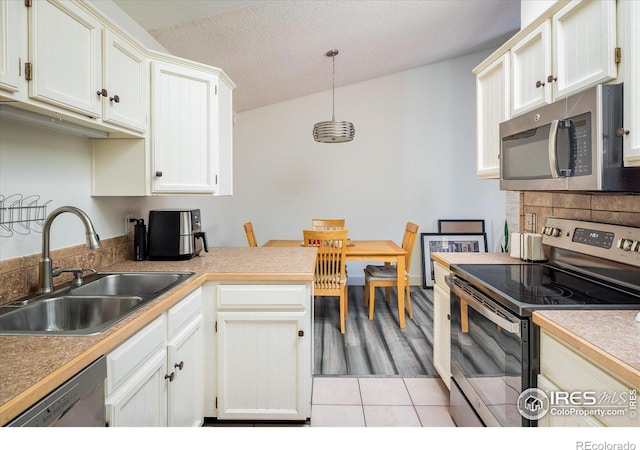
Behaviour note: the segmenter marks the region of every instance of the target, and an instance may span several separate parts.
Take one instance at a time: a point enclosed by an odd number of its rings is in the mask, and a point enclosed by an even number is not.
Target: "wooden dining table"
[[[372,261],[396,264],[397,282],[398,316],[400,328],[405,328],[405,295],[404,282],[406,250],[391,240],[349,240],[349,244],[346,251],[346,257],[347,261]],[[267,247],[289,247],[304,246],[303,242],[299,239],[295,240],[269,240],[262,246]]]

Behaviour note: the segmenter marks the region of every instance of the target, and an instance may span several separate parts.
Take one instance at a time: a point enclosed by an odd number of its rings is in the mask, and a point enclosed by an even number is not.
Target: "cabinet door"
[[[589,1],[577,2],[573,1],[553,16],[553,46],[554,50],[553,71],[553,97],[557,99],[571,94],[585,87],[607,81],[617,77],[617,67],[615,61],[616,33],[616,1]]]
[[[107,97],[103,98],[103,117],[104,121],[142,132],[147,131],[148,101],[148,63],[143,54],[111,31],[105,29],[103,39],[104,64],[103,69],[103,84],[108,93]]]
[[[174,373],[174,379],[168,385],[168,425],[173,427],[202,426],[204,416],[203,411],[203,360],[204,356],[202,326],[202,315],[199,315],[169,342],[167,349],[168,373]]]
[[[311,338],[308,314],[301,313],[250,312],[219,312],[217,325],[218,333],[218,418],[240,420],[303,420],[310,417],[311,359],[309,342]]]
[[[551,95],[552,91],[551,84],[547,82],[547,77],[551,70],[552,59],[551,50],[551,21],[547,20],[529,35],[513,47],[510,52],[511,64],[511,117],[523,113],[545,103],[551,103],[552,99]]]
[[[233,128],[232,87],[228,86],[224,80],[219,80],[218,88],[219,116],[218,171],[218,179],[216,195],[233,195]]]
[[[29,87],[29,95],[33,98],[93,117],[100,117],[102,97],[98,92],[102,90],[101,79],[101,26],[98,21],[73,3],[50,0],[32,2],[30,10],[29,43],[30,61],[33,65],[32,80]]]
[[[152,143],[153,191],[157,193],[214,193],[216,186],[218,129],[217,76],[212,74],[172,64],[154,62],[152,84]]]
[[[477,75],[476,84],[477,106],[476,122],[477,138],[477,178],[500,178],[499,163],[500,141],[499,136],[499,123],[508,119],[510,107],[509,92],[509,54],[507,53]]]
[[[450,377],[451,379],[450,365],[450,294],[448,290],[443,289],[436,283],[433,290],[434,302],[434,323],[433,330],[434,334],[433,339],[433,358],[434,366],[438,372],[446,386],[450,389]]]
[[[167,425],[167,380],[165,380],[167,361],[166,348],[159,351],[124,385],[106,399],[106,409],[109,426],[114,427],[163,427]]]
[[[640,166],[640,64],[637,58],[640,53],[640,10],[640,2],[633,0],[627,0],[619,2],[622,9],[623,27],[622,63],[624,67],[624,128],[629,133],[625,135],[623,143],[624,147],[624,162],[626,166]]]
[[[596,419],[587,414],[583,415],[574,414],[569,415],[554,414],[550,411],[537,421],[538,427],[601,427],[604,425]],[[548,395],[552,392],[562,392],[562,390],[555,385],[547,378],[543,375],[539,374],[537,378],[538,389],[540,389]],[[576,406],[575,410],[580,410],[582,409]]]
[[[23,65],[26,61],[26,45],[27,33],[26,10],[23,3],[13,0],[0,0],[0,89],[13,94],[19,92],[24,81],[23,72]]]

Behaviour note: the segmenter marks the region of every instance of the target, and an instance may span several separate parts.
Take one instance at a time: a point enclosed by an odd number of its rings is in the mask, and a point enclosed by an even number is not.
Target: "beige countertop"
[[[533,322],[556,337],[564,341],[571,347],[587,356],[600,365],[606,368],[635,388],[640,389],[640,323],[635,320],[636,315],[640,312],[639,310],[545,310],[535,311],[533,315]]]
[[[207,281],[313,281],[316,251],[309,248],[255,248],[243,247],[239,248],[211,248],[209,252],[187,261],[127,261],[102,269],[101,272],[159,271],[196,272],[189,279],[145,305],[103,332],[94,336],[0,336],[0,426],[4,425],[97,358],[112,350]]]
[[[640,323],[635,321],[635,317],[639,310],[540,310],[533,313],[533,322],[582,353],[635,387],[640,388]],[[447,268],[454,264],[488,264],[523,263],[519,259],[510,257],[507,253],[431,253],[432,259],[441,263]]]

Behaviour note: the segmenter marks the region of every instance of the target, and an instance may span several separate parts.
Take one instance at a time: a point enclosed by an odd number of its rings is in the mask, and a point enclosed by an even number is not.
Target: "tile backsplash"
[[[586,193],[566,193],[528,191],[520,193],[520,231],[525,232],[525,214],[535,214],[537,222],[537,233],[543,227],[549,216],[571,219],[608,223],[630,226],[640,227],[640,194]]]
[[[65,268],[93,268],[97,270],[110,265],[132,258],[133,246],[127,235],[101,240],[102,248],[95,250],[87,250],[84,244],[50,251],[54,266]],[[38,266],[40,258],[40,253],[31,255],[4,260],[0,260],[0,305],[23,297],[36,292],[38,288]],[[73,278],[72,274],[66,273],[53,279],[55,286],[70,282]]]

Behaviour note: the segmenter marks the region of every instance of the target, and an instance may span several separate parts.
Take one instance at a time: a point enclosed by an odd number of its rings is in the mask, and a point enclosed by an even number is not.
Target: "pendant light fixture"
[[[354,137],[355,131],[353,124],[351,122],[335,120],[335,56],[339,53],[337,49],[327,51],[326,56],[331,57],[333,61],[333,73],[332,96],[333,109],[332,110],[332,120],[330,121],[319,122],[314,125],[313,132],[314,140],[323,143],[339,143],[352,141]]]

